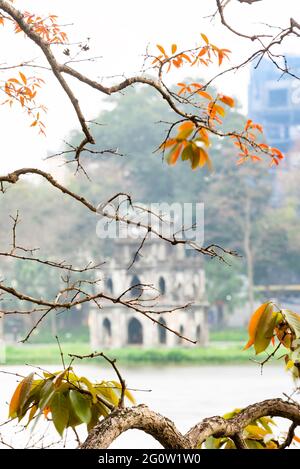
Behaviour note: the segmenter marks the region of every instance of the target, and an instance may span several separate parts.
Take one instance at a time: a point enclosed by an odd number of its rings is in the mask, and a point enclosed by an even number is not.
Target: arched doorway
[[[111,341],[112,332],[111,329],[111,321],[107,318],[106,317],[103,321],[103,341],[104,345],[110,345]]]
[[[140,287],[141,282],[138,276],[136,275],[135,274],[132,278],[130,285],[131,289],[130,290],[130,295],[133,297],[137,297],[141,296],[142,292],[143,291],[141,285]]]
[[[201,340],[201,334],[202,336],[201,326],[199,325],[197,325],[196,330],[196,339],[199,343]]]
[[[182,325],[180,325],[179,330],[180,335],[183,336],[184,336],[184,326]],[[182,344],[184,340],[185,339],[183,339],[180,337],[178,337],[177,343],[180,344]]]
[[[160,277],[159,280],[159,290],[162,295],[164,295],[166,292],[166,285],[165,281],[163,277]]]
[[[113,282],[111,278],[107,278],[109,279],[106,279],[106,286],[109,291],[109,292],[113,293]]]
[[[129,321],[128,326],[128,344],[143,344],[143,329],[141,324],[140,321],[135,318],[131,318]]]
[[[158,338],[159,344],[166,344],[167,336],[166,338],[167,332],[167,331],[164,326],[166,326],[166,321],[162,318],[160,318],[159,321],[160,324],[162,324],[162,326],[159,325],[157,326],[158,328]]]

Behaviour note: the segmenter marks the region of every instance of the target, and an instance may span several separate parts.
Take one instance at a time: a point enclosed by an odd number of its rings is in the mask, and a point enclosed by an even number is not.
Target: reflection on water
[[[134,392],[137,402],[146,404],[154,410],[159,412],[174,421],[179,429],[184,432],[202,418],[225,413],[236,407],[242,407],[260,400],[277,397],[282,397],[283,392],[290,393],[293,388],[293,382],[288,373],[284,371],[283,367],[266,365],[261,376],[260,370],[254,363],[249,365],[213,366],[170,366],[121,367],[122,374],[126,379],[128,387],[136,388],[151,389],[151,392]],[[113,444],[112,448],[160,448],[159,444],[149,436],[135,430],[131,430],[122,436]],[[1,401],[0,412],[1,422],[7,419],[7,406],[3,406],[3,402],[8,401],[16,384],[15,376],[1,373]],[[79,365],[76,369],[78,373],[94,379],[108,379],[113,377],[112,371],[101,366],[85,366]],[[22,447],[28,442],[29,431],[16,434],[11,433],[10,442],[13,438],[13,446]],[[5,371],[27,374],[32,371],[28,367],[14,366],[0,367]],[[61,367],[46,366],[50,370],[56,370]],[[3,435],[8,431],[5,426],[0,431]],[[74,446],[74,442],[68,441],[67,446]],[[58,441],[57,437],[52,431],[52,437]],[[13,432],[12,427],[8,432]]]

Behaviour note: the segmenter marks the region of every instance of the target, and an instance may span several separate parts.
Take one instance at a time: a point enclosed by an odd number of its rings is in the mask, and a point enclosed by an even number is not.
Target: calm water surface
[[[128,387],[136,388],[151,389],[151,392],[134,392],[137,402],[147,404],[152,409],[161,413],[174,421],[179,429],[184,432],[202,418],[225,413],[236,407],[242,407],[260,400],[277,397],[282,397],[282,392],[289,393],[293,390],[293,383],[288,373],[280,366],[265,365],[262,376],[258,367],[254,363],[249,365],[221,366],[158,366],[152,367],[148,366],[127,368],[121,367],[122,374],[126,379]],[[132,430],[120,436],[111,448],[160,448],[159,444],[150,437],[137,430]],[[32,434],[29,430],[17,432],[12,424],[7,427],[0,427],[0,433],[15,447],[24,447],[26,444],[30,446],[32,442],[38,440],[39,434],[36,428]],[[8,402],[16,385],[16,377],[8,374],[0,374],[1,390],[0,422],[7,420],[7,405],[2,404]],[[111,370],[98,366],[81,366],[76,366],[76,372],[96,380],[113,378]],[[0,370],[28,374],[33,370],[29,367],[17,366],[0,366]],[[67,436],[65,445],[69,447],[75,447],[71,431]],[[51,428],[49,437],[54,441],[60,440]],[[44,366],[49,370],[56,370],[62,367]],[[46,430],[44,422],[43,426],[42,433]],[[82,438],[85,430],[82,430]]]

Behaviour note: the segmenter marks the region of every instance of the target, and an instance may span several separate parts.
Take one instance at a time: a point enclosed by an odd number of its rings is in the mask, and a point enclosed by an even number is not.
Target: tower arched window
[[[164,295],[166,292],[166,284],[165,279],[161,276],[159,279],[159,290],[162,295]]]
[[[133,297],[137,297],[141,296],[142,292],[143,288],[142,290],[141,282],[138,276],[136,275],[134,275],[131,280],[130,287],[131,287],[130,291],[130,295]]]

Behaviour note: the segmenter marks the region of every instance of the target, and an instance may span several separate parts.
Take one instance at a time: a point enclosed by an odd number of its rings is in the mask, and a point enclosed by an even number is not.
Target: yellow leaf
[[[81,376],[80,381],[81,382],[86,385],[87,388],[92,396],[92,401],[94,404],[98,402],[97,395],[97,389],[95,389],[93,385],[87,378]]]
[[[166,53],[164,49],[161,45],[158,44],[157,47],[164,56],[167,57]]]
[[[172,44],[171,50],[173,55],[174,53],[175,55],[175,53],[177,49],[177,45],[176,44]]]
[[[54,388],[58,389],[61,384],[64,378],[66,373],[69,370],[67,369],[64,370],[57,375],[53,381]]]
[[[201,33],[201,34],[202,39],[207,43],[205,44],[209,44],[209,41],[207,37],[204,33]]]
[[[33,405],[31,409],[30,410],[30,411],[27,424],[28,425],[31,421],[35,415],[38,408],[36,405]]]
[[[292,360],[288,360],[287,364],[286,365],[286,369],[289,369],[293,367],[294,366],[294,362]]]
[[[255,425],[248,425],[245,429],[245,430],[247,433],[247,438],[254,439],[260,439],[264,437],[264,436],[268,434],[268,431],[265,429]]]

